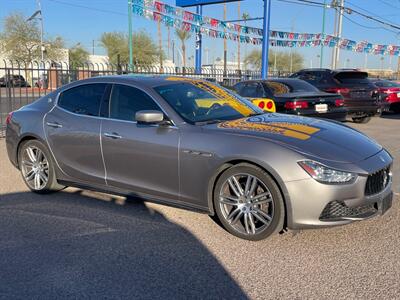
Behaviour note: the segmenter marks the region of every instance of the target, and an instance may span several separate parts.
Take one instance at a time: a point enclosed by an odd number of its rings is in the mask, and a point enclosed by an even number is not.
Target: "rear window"
[[[382,80],[374,82],[375,85],[379,87],[400,87],[400,83],[399,85],[398,83],[386,80]]]
[[[334,75],[335,79],[341,83],[346,84],[369,84],[371,83],[369,79],[368,78],[368,73],[364,72],[341,72]]]
[[[290,81],[285,82],[275,81],[267,81],[266,84],[268,88],[272,91],[274,95],[278,95],[290,93],[305,92],[317,92],[318,90],[317,88],[310,84],[304,81],[300,80],[292,80]]]

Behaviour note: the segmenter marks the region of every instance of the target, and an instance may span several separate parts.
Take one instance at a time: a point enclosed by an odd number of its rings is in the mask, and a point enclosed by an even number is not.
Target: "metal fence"
[[[0,60],[0,137],[4,137],[5,133],[5,124],[8,113],[28,104],[62,86],[71,82],[92,77],[119,74],[170,75],[182,76],[196,78],[201,78],[220,83],[226,86],[230,86],[242,80],[249,79],[256,79],[261,77],[260,72],[247,70],[227,70],[226,72],[221,68],[210,66],[203,67],[200,74],[196,74],[194,68],[165,67],[153,66],[143,66],[135,65],[130,68],[126,65],[102,63],[89,63],[78,66],[72,66],[65,62],[39,62],[35,61],[27,64],[19,62],[3,61]],[[276,77],[289,76],[288,72],[277,72],[274,74],[269,74]]]

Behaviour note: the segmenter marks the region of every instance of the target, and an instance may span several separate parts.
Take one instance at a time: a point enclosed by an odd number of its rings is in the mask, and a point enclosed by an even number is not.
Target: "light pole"
[[[271,7],[271,0],[264,0],[264,7],[263,28],[263,32],[262,53],[262,62],[261,75],[262,79],[266,79],[268,76],[268,62],[269,40],[270,23]]]
[[[133,10],[132,4],[132,0],[128,0],[128,32],[129,38],[128,36],[129,46],[129,67],[132,68],[133,62],[133,38],[132,33],[133,35],[132,28],[132,8]]]
[[[324,44],[323,44],[325,32],[325,28],[326,10],[327,7],[326,2],[328,0],[324,0],[323,7],[322,27],[321,40],[321,44],[320,61],[320,68],[322,68],[323,64]]]
[[[31,21],[35,19],[41,20],[40,21],[40,40],[41,60],[43,63],[44,59],[44,54],[45,48],[43,42],[44,29],[43,22],[43,17],[41,8],[41,4],[40,0],[37,0],[38,9],[32,16],[27,19],[27,22]]]

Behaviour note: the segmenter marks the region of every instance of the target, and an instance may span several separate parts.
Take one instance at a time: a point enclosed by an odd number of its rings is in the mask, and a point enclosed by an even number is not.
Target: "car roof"
[[[238,83],[259,82],[264,82],[273,81],[278,82],[276,81],[283,82],[290,82],[299,81],[303,81],[303,80],[296,78],[289,78],[286,77],[282,78],[274,78],[262,79],[244,80]]]
[[[181,76],[163,75],[146,75],[129,74],[125,75],[118,75],[102,76],[94,77],[78,81],[81,83],[88,82],[86,83],[95,82],[109,82],[118,83],[118,82],[142,84],[148,87],[152,87],[182,82],[187,82],[188,80],[199,81],[205,81],[204,79],[185,77]]]

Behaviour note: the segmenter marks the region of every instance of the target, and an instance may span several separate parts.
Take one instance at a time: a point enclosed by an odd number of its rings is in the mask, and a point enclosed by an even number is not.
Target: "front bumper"
[[[285,183],[290,199],[290,204],[286,206],[291,210],[288,213],[288,228],[293,229],[301,229],[342,225],[348,224],[355,221],[367,219],[385,213],[391,206],[393,194],[392,189],[392,178],[390,177],[385,188],[376,194],[368,195],[365,194],[368,176],[359,175],[357,179],[353,183],[344,185],[336,185],[322,184],[311,178],[307,179],[288,182]],[[380,166],[377,170],[385,167]]]

